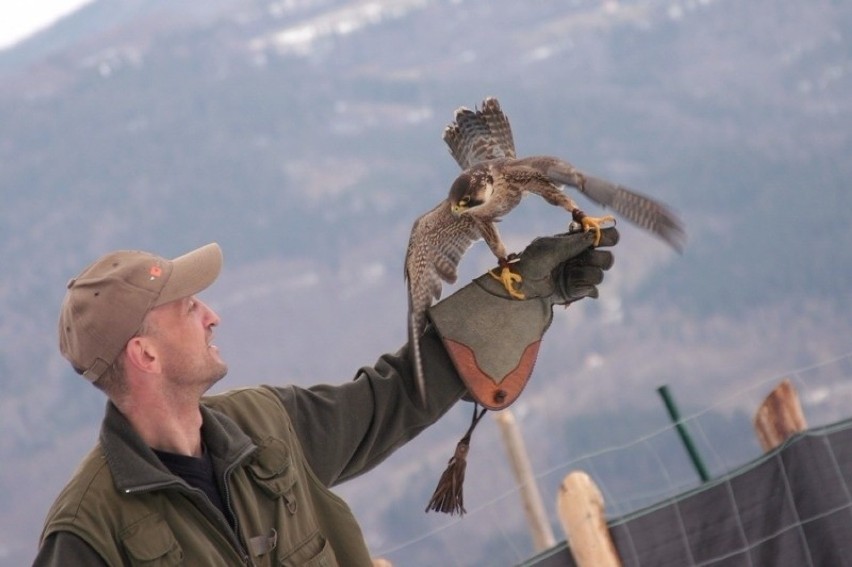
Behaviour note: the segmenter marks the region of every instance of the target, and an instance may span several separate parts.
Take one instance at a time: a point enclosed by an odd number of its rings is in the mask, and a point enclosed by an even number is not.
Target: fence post
[[[693,465],[702,482],[707,482],[710,478],[709,474],[703,461],[694,444],[690,435],[681,419],[678,409],[670,393],[667,385],[663,385],[657,389],[669,413],[671,419],[675,426],[677,432],[681,439]]]
[[[499,426],[502,436],[520,492],[531,533],[535,550],[542,551],[555,545],[555,540],[552,529],[547,517],[540,492],[537,485],[523,439],[513,413],[508,408],[493,414]]]
[[[796,390],[789,379],[784,379],[764,400],[758,408],[754,418],[754,425],[761,447],[767,452],[775,448],[796,433],[807,429],[807,425]]]
[[[557,510],[572,554],[577,567],[620,567],[621,563],[608,529],[604,513],[604,502],[601,492],[589,476],[581,471],[575,471],[568,474],[562,482],[557,498]]]

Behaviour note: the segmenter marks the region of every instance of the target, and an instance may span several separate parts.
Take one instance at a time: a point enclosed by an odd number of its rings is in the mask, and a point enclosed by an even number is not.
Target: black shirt
[[[181,478],[192,487],[201,490],[228,520],[233,528],[233,519],[226,509],[221,493],[217,484],[211,457],[206,447],[202,446],[202,457],[194,457],[152,449],[155,454],[171,473]]]

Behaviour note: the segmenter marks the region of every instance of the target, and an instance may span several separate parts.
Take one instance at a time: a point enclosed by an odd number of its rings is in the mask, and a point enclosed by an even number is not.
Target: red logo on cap
[[[149,272],[152,279],[156,278],[162,275],[162,270],[159,266],[155,265],[151,267]]]

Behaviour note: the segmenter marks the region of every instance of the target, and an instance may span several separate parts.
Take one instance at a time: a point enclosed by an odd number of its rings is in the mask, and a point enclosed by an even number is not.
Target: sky
[[[47,27],[62,17],[87,4],[93,0],[32,0],[28,1],[16,0],[0,0],[0,49],[6,48],[36,32]]]

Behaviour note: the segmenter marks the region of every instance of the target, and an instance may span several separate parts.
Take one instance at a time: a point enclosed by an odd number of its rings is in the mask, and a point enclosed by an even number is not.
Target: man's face
[[[220,322],[217,314],[205,304],[193,296],[162,305],[153,309],[146,319],[146,336],[155,342],[163,373],[168,382],[176,386],[197,386],[202,394],[227,373],[227,366],[220,356],[218,348],[212,344],[213,328]]]

